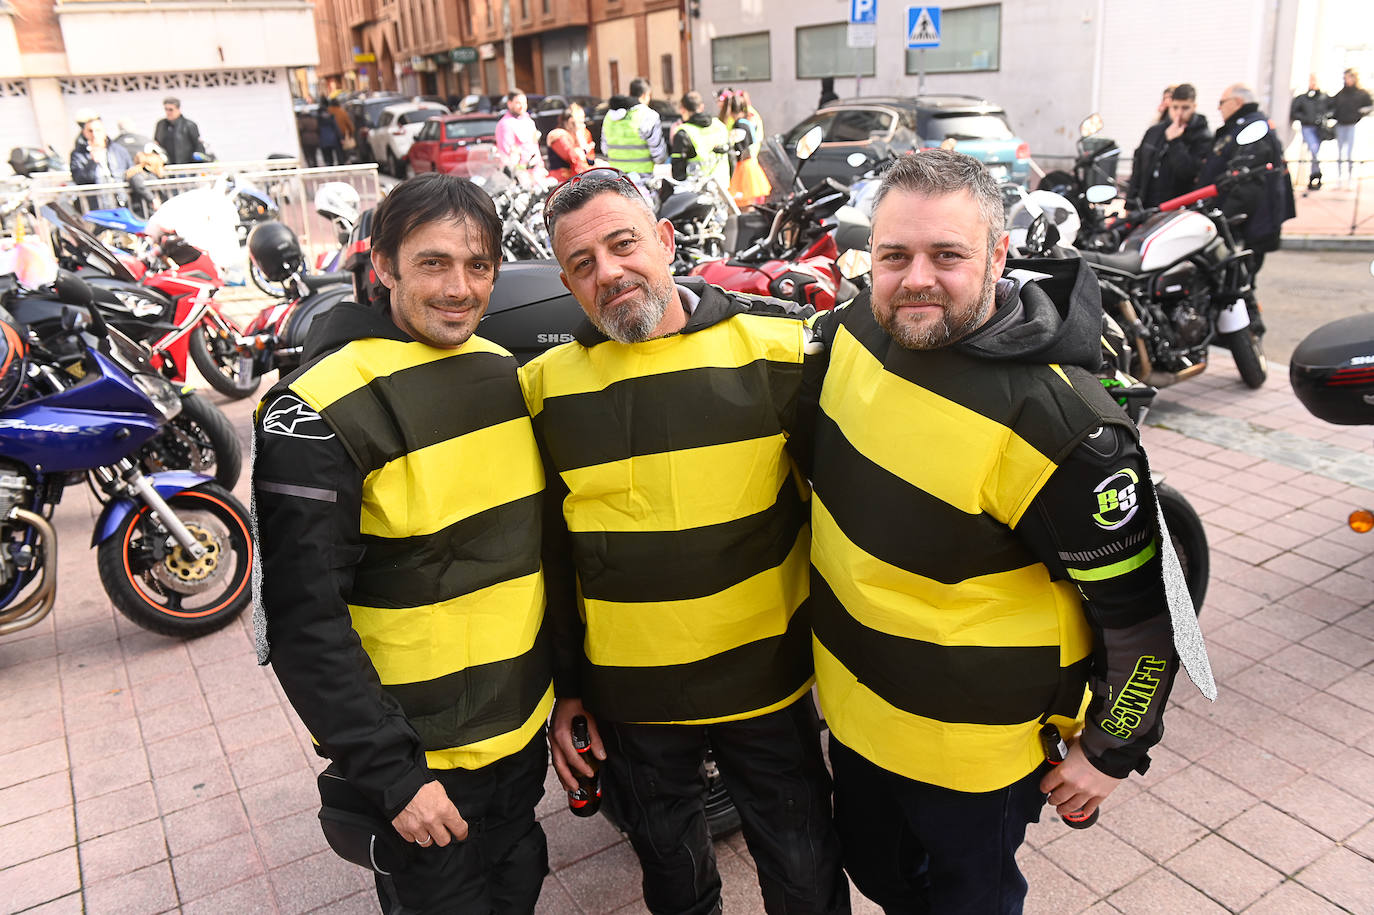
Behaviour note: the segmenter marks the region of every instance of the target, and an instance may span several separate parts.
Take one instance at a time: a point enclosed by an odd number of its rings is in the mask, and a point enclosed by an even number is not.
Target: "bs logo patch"
[[[1138,508],[1138,498],[1137,487],[1139,480],[1135,472],[1128,468],[1123,468],[1102,481],[1094,490],[1097,501],[1097,510],[1092,517],[1096,525],[1105,530],[1116,530],[1128,523],[1134,516]]]

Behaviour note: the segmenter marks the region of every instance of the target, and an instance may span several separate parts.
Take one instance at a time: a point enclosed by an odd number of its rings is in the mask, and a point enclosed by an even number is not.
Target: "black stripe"
[[[805,602],[794,613],[785,634],[749,643],[696,662],[652,667],[610,667],[584,663],[582,681],[584,703],[599,717],[621,722],[686,721],[724,717],[752,711],[780,702],[801,689],[812,675],[809,607]]]
[[[552,671],[548,633],[545,625],[530,650],[511,659],[475,666],[428,681],[386,686],[386,691],[398,700],[426,750],[448,749],[499,736],[516,730],[528,721],[549,687]]]
[[[800,529],[807,519],[807,509],[790,474],[773,505],[761,512],[740,519],[682,531],[598,532],[572,534],[572,547],[583,595],[589,599],[623,602],[681,601],[715,594],[782,563],[793,549]]]
[[[760,359],[738,368],[704,367],[622,380],[599,391],[546,398],[535,425],[548,447],[555,469],[565,471],[634,457],[768,437],[781,431],[780,413],[794,396],[801,377],[801,365]]]
[[[1016,533],[987,514],[970,515],[924,491],[861,454],[831,418],[821,411],[817,418],[817,442],[813,483],[814,491],[846,536],[863,551],[895,567],[950,585],[979,576],[1023,568],[1038,561],[1025,549]],[[924,463],[964,460],[964,454],[935,453],[912,459]],[[979,545],[977,550],[967,549],[970,543]]]
[[[1043,363],[1039,365],[1002,360],[990,365],[988,360],[963,353],[956,346],[912,352],[895,343],[876,322],[868,306],[857,301],[845,310],[844,326],[887,371],[1009,428],[1041,453],[1057,461],[1085,433],[1101,423],[1096,413]]]
[[[399,538],[363,536],[364,555],[355,577],[350,603],[377,608],[408,608],[434,604],[539,571],[540,560],[540,527],[542,492],[477,513],[430,534]]]
[[[410,452],[527,415],[513,358],[492,353],[479,352],[454,356],[411,367],[375,379],[332,404],[320,413],[345,438],[366,474]]]
[[[1059,668],[1060,647],[991,647],[945,646],[879,632],[861,624],[847,612],[822,575],[813,568],[810,581],[816,637],[862,684],[894,706],[911,714],[948,723],[991,725],[1021,724],[1047,714],[1076,714],[1086,680],[1089,658],[1063,669]]]

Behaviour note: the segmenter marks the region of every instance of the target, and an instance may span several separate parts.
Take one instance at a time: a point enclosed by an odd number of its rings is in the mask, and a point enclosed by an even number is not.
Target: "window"
[[[943,9],[941,27],[941,47],[924,50],[924,67],[926,73],[982,71],[998,70],[1000,62],[1000,4],[981,6]],[[906,74],[920,73],[920,50],[906,50]]]
[[[422,128],[420,132],[417,136],[417,141],[430,141],[438,138],[440,123],[436,122],[427,122]]]
[[[922,139],[933,144],[950,137],[956,140],[1008,140],[1016,137],[1004,115],[991,113],[985,114],[957,113],[955,114],[935,114],[927,120],[921,132]]]
[[[719,83],[729,83],[756,80],[771,80],[771,62],[770,35],[766,32],[749,34],[712,39],[711,45],[712,67],[712,81]]]
[[[480,138],[494,136],[497,119],[475,119],[444,122],[444,136],[445,140]]]
[[[894,118],[889,112],[871,109],[851,109],[842,111],[837,115],[827,131],[825,138],[826,142],[867,142],[873,137],[885,137],[893,126]]]
[[[872,76],[875,71],[875,52],[873,48],[854,49],[847,46],[847,26],[844,22],[825,25],[800,28],[795,31],[796,59],[796,78],[801,79],[854,76],[856,60],[861,76]]]
[[[542,0],[542,13],[546,16],[551,13],[551,0]]]
[[[823,138],[829,134],[831,122],[837,117],[833,111],[822,114],[818,114],[806,119],[790,131],[785,137],[784,145],[789,148],[793,147],[804,134],[815,126],[820,125],[823,131]]]
[[[438,109],[426,109],[403,114],[400,119],[400,124],[405,125],[425,122],[428,118],[442,115],[448,113],[446,110]]]
[[[675,93],[675,83],[674,78],[675,68],[673,64],[673,54],[663,54],[660,59],[661,73],[660,85],[663,93],[670,96]]]

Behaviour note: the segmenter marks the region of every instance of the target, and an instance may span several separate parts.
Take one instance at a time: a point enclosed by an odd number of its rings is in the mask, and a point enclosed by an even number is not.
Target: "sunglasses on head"
[[[583,180],[588,179],[622,180],[639,193],[638,186],[623,172],[618,169],[611,167],[602,166],[593,168],[572,177],[561,183],[551,190],[544,200],[543,215],[546,227],[550,210],[554,202],[564,191],[573,187]]]

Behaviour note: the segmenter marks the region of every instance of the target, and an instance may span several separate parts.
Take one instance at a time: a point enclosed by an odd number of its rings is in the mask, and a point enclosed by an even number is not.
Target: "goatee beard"
[[[662,320],[676,291],[670,286],[666,294],[654,291],[647,284],[639,282],[628,282],[601,293],[598,297],[598,306],[604,307],[604,303],[631,289],[637,288],[643,291],[642,300],[629,302],[619,307],[608,310],[599,310],[590,320],[606,336],[618,342],[628,344],[643,342],[651,339]]]
[[[912,350],[930,350],[950,345],[966,337],[986,323],[993,309],[997,277],[993,275],[991,253],[985,261],[985,271],[978,301],[973,307],[957,311],[954,302],[945,294],[917,295],[900,293],[889,301],[885,308],[873,307],[874,318],[886,333],[904,348]],[[900,319],[898,311],[899,306],[915,304],[937,305],[941,307],[940,316],[913,324]]]

